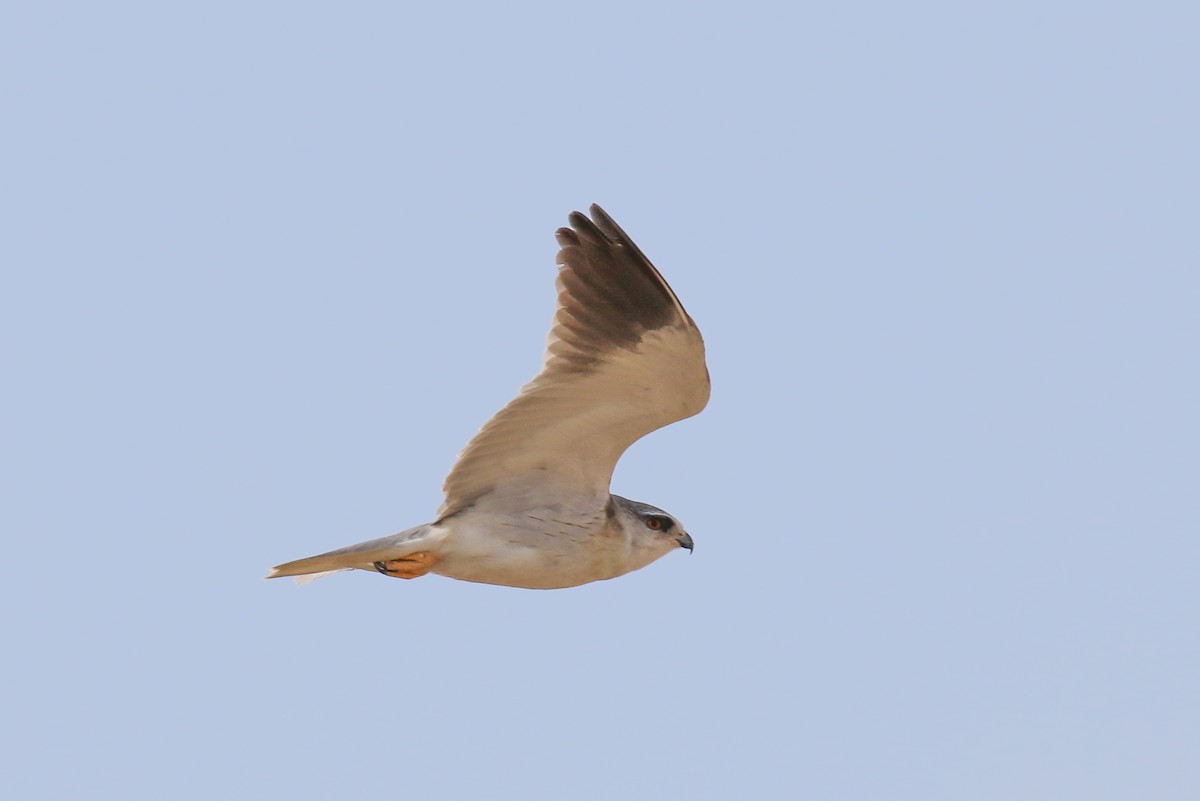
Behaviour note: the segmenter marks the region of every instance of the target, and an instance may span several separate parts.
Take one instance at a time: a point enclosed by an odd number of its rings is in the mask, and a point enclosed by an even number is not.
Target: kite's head
[[[621,529],[629,536],[630,544],[636,549],[654,553],[646,562],[646,564],[677,548],[685,548],[690,552],[695,548],[692,538],[675,517],[657,507],[613,495],[609,513],[616,517]]]

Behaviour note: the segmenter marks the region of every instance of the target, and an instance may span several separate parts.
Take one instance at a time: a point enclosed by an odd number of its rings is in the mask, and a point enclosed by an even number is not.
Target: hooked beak
[[[676,540],[680,547],[685,548],[689,551],[689,553],[693,552],[694,546],[693,540],[690,535],[685,532],[680,535]]]

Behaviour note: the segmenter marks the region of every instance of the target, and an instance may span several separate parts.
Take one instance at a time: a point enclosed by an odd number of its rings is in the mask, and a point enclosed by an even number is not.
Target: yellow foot
[[[411,579],[427,575],[437,560],[433,554],[426,552],[418,552],[396,560],[374,562],[373,565],[377,571],[387,576],[407,579]]]

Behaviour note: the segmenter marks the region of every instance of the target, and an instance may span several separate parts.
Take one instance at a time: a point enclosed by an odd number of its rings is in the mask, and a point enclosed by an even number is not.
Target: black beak
[[[686,548],[690,553],[693,552],[694,546],[693,540],[689,534],[683,532],[676,540],[682,548]]]

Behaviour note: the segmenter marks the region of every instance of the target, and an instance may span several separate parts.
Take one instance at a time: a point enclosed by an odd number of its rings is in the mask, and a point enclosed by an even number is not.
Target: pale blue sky
[[[115,3],[13,4],[0,14],[3,406],[4,640],[1,796],[6,798],[819,799],[882,801],[1200,798],[1200,483],[1198,11],[1187,3],[949,3],[445,5],[416,12],[396,3]],[[637,443],[618,468],[613,490],[666,508],[686,523],[698,546],[616,581],[553,593],[343,574],[303,587],[260,579],[271,564],[427,522],[456,451],[536,371],[553,306],[554,229],[591,201],[603,204],[665,273],[706,335],[714,388],[707,412]]]

